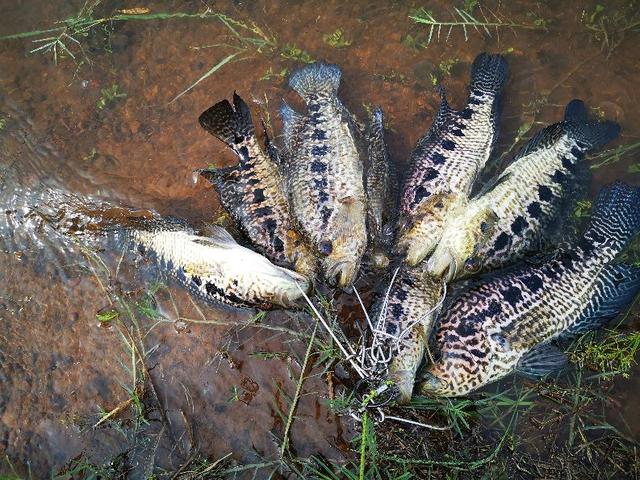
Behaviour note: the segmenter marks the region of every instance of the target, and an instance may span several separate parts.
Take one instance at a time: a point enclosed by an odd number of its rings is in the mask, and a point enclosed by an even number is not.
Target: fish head
[[[443,232],[439,243],[426,265],[427,271],[432,275],[450,281],[458,277],[473,274],[479,271],[484,266],[484,260],[479,254],[492,236],[497,222],[497,216],[491,207],[477,207],[470,206],[467,210],[456,216],[449,222]]]
[[[405,262],[410,266],[416,266],[436,248],[440,239],[448,212],[460,202],[456,195],[441,193],[432,195],[429,199],[419,205],[412,214],[407,214],[400,219],[397,229],[397,239],[394,252],[405,257]]]
[[[346,288],[352,284],[359,269],[359,261],[352,255],[339,256],[339,255],[326,256],[322,263],[324,267],[325,275],[327,281],[331,286],[339,288]]]
[[[331,232],[323,241],[318,242],[317,247],[327,282],[331,285],[338,288],[346,288],[353,283],[360,268],[361,259],[367,244],[367,239],[364,202],[351,198],[343,199],[335,231]]]
[[[263,277],[263,283],[262,288],[264,292],[264,297],[269,303],[286,308],[300,308],[305,304],[304,295],[308,294],[311,288],[311,281],[305,276],[291,270],[280,267],[276,267],[278,272],[267,277]]]

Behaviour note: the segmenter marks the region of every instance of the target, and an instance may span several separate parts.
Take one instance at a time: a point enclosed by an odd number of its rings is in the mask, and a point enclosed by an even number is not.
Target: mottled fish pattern
[[[286,151],[287,188],[293,213],[301,229],[321,257],[321,263],[326,279],[339,287],[345,287],[351,284],[359,270],[361,259],[367,244],[366,221],[366,197],[364,189],[363,164],[356,141],[359,134],[351,116],[337,97],[341,73],[337,66],[320,63],[315,63],[293,72],[288,83],[305,101],[308,111],[304,114],[297,113],[284,102],[280,110],[284,129],[283,134]]]
[[[421,388],[422,393],[449,396],[465,395],[516,370],[532,375],[544,375],[562,366],[566,360],[563,354],[549,343],[560,336],[579,333],[599,326],[617,314],[631,302],[640,289],[640,269],[611,262],[640,228],[640,190],[619,182],[602,189],[595,203],[591,222],[582,239],[570,249],[558,252],[552,259],[538,265],[524,265],[486,280],[458,298],[440,320],[436,336],[440,358],[429,367]]]
[[[225,143],[239,157],[239,164],[233,167],[217,169],[203,169],[198,172],[210,181],[219,193],[222,205],[231,215],[256,248],[276,264],[286,267],[292,267],[297,271],[312,278],[314,274],[316,260],[311,252],[294,228],[284,188],[284,183],[279,166],[279,158],[277,150],[267,137],[266,154],[261,147],[256,134],[250,111],[247,104],[234,92],[233,106],[226,100],[221,101],[208,109],[200,115],[199,122],[205,130]]]
[[[435,248],[444,227],[451,213],[463,207],[475,181],[490,155],[497,137],[501,92],[507,77],[507,63],[502,56],[483,53],[476,58],[472,66],[469,96],[466,107],[460,111],[455,111],[448,106],[443,89],[441,105],[430,131],[420,140],[411,154],[409,172],[404,182],[401,196],[400,215],[396,250],[405,256],[408,264],[415,265],[424,259]]]
[[[439,313],[443,292],[444,284],[426,273],[422,265],[415,267],[401,266],[392,279],[389,287],[374,307],[374,320],[380,320],[388,337],[387,346],[391,361],[389,365],[388,377],[395,385],[399,392],[396,402],[401,404],[408,403],[411,399],[417,371],[424,357],[434,322]]]
[[[302,297],[301,290],[307,292],[310,287],[309,281],[303,276],[293,271],[274,265],[265,257],[251,250],[241,246],[222,227],[214,227],[206,236],[198,235],[196,231],[176,220],[166,219],[156,219],[139,222],[135,227],[128,227],[125,237],[144,253],[155,258],[161,270],[175,278],[195,295],[208,302],[242,308],[255,308],[268,309],[274,306],[289,308],[299,306],[298,302]]]
[[[367,142],[367,161],[365,173],[365,188],[367,196],[367,231],[369,239],[369,248],[374,266],[381,268],[388,267],[389,259],[386,251],[389,246],[389,236],[385,228],[389,223],[396,210],[396,198],[397,192],[396,183],[397,179],[389,155],[384,134],[384,120],[382,108],[376,107],[373,112],[366,136]]]
[[[576,191],[583,187],[588,168],[582,161],[588,152],[603,145],[618,136],[619,126],[613,122],[589,121],[586,108],[582,101],[574,100],[566,106],[564,121],[549,126],[539,132],[524,146],[511,163],[484,191],[469,201],[467,207],[449,222],[436,249],[427,262],[429,271],[436,276],[445,275],[449,280],[468,274],[499,268],[517,260],[527,253],[539,250],[544,240],[549,241],[562,231],[562,220],[566,215],[576,196]]]

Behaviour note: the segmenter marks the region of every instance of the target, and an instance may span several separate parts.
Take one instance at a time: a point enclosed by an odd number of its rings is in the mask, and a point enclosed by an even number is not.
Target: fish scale
[[[220,194],[221,203],[237,222],[243,231],[257,249],[278,265],[288,267],[293,266],[296,270],[312,278],[315,270],[315,258],[295,230],[284,189],[284,181],[280,172],[278,152],[267,138],[266,153],[262,149],[257,138],[248,105],[234,92],[234,109],[227,100],[219,102],[202,113],[199,119],[203,128],[226,144],[239,157],[239,165],[228,168],[199,170],[200,174],[209,180]]]
[[[436,249],[427,263],[429,272],[436,276],[446,276],[449,280],[484,269],[489,270],[505,266],[531,252],[539,251],[544,243],[549,243],[562,232],[562,217],[568,211],[577,192],[584,189],[583,181],[588,169],[582,160],[588,152],[604,144],[618,135],[619,126],[612,122],[592,122],[587,119],[586,107],[580,100],[574,100],[567,105],[565,120],[547,127],[535,135],[521,150],[507,168],[475,197],[470,200],[465,209],[453,217],[447,225]]]
[[[422,388],[423,393],[450,396],[461,396],[519,369],[544,375],[562,363],[564,356],[548,343],[554,339],[596,328],[617,314],[631,302],[640,289],[640,269],[612,262],[640,227],[640,190],[618,182],[602,190],[596,200],[591,224],[580,241],[569,250],[561,251],[552,258],[538,265],[526,265],[491,277],[459,297],[441,318],[436,335],[440,358],[428,368]]]
[[[443,88],[441,91],[441,105],[430,131],[420,140],[411,155],[409,173],[405,179],[401,197],[400,208],[401,215],[396,250],[406,256],[407,263],[414,266],[420,262],[435,248],[449,216],[465,204],[474,183],[489,157],[497,137],[500,94],[506,80],[507,70],[506,62],[502,56],[482,54],[475,59],[472,69],[471,84],[466,107],[460,111],[455,111],[448,106]]]
[[[301,230],[322,257],[321,262],[326,278],[341,287],[351,284],[359,269],[361,259],[367,244],[366,223],[366,199],[363,176],[363,165],[356,139],[357,132],[356,127],[350,115],[337,97],[337,91],[340,79],[340,71],[337,66],[319,63],[306,66],[290,75],[289,84],[305,101],[307,108],[306,114],[299,114],[284,102],[280,110],[284,128],[283,134],[287,155],[287,189],[294,217]]]

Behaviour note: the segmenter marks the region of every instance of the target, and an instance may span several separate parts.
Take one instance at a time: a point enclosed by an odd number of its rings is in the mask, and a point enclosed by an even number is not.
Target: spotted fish
[[[503,56],[483,53],[476,58],[472,66],[469,96],[466,107],[458,112],[448,106],[444,93],[441,88],[442,101],[436,118],[430,130],[417,144],[411,155],[409,172],[402,189],[396,251],[406,257],[408,265],[417,265],[436,247],[446,223],[452,214],[463,207],[475,181],[490,155],[497,136],[500,96],[507,77],[507,63]]]
[[[289,78],[289,84],[305,101],[308,111],[304,114],[297,113],[284,102],[280,110],[284,127],[283,136],[286,149],[287,188],[293,213],[301,229],[321,258],[321,265],[327,281],[340,287],[346,287],[352,283],[358,271],[367,242],[366,223],[366,199],[363,176],[363,164],[357,144],[358,131],[351,116],[337,97],[341,73],[338,66],[315,62],[296,71]]]
[[[423,359],[434,322],[438,315],[443,294],[443,283],[426,273],[423,264],[416,267],[402,266],[393,277],[384,297],[380,298],[373,310],[376,314],[375,319],[380,321],[387,335],[386,350],[391,357],[388,372],[388,379],[392,381],[399,392],[397,403],[407,404],[412,396],[417,370]]]
[[[313,279],[316,261],[311,252],[293,226],[287,199],[284,190],[284,181],[280,172],[278,152],[267,137],[266,154],[259,145],[250,111],[246,103],[234,92],[233,106],[226,100],[221,101],[208,109],[200,115],[199,122],[205,130],[225,143],[239,157],[239,165],[227,168],[198,170],[200,174],[209,180],[220,194],[221,202],[258,250],[279,266],[291,267]]]
[[[440,358],[428,368],[421,389],[422,393],[449,396],[461,396],[516,371],[535,376],[541,376],[562,367],[566,361],[565,355],[550,343],[555,339],[597,328],[615,316],[629,304],[640,290],[640,269],[623,264],[613,263],[614,258],[640,229],[640,190],[618,182],[602,189],[595,202],[591,222],[583,236],[572,248],[558,252],[553,258],[537,265],[525,264],[487,279],[458,298],[440,320],[436,335]]]
[[[307,278],[295,272],[275,265],[263,256],[238,244],[223,228],[215,226],[204,237],[179,221],[170,219],[153,219],[144,221],[127,228],[125,237],[142,251],[156,259],[161,269],[175,278],[193,293],[204,300],[216,304],[222,304],[243,308],[256,308],[266,309],[276,306],[287,308],[299,306],[298,301],[303,297],[301,290],[306,293],[310,286]]]
[[[395,178],[384,136],[384,121],[382,108],[377,107],[373,112],[367,133],[367,160],[365,178],[365,189],[367,196],[367,230],[373,265],[382,268],[388,267],[389,261],[385,251],[389,243],[384,226],[390,221],[390,217],[395,210],[394,199],[395,194],[394,190]]]
[[[618,136],[619,127],[616,123],[607,121],[589,121],[584,103],[578,100],[574,100],[566,106],[564,121],[549,126],[536,134],[521,150],[510,165],[478,196],[470,200],[466,208],[447,223],[437,248],[427,262],[428,269],[434,276],[444,276],[449,280],[484,269],[488,270],[504,266],[520,258],[528,252],[539,250],[545,240],[549,241],[562,232],[561,225],[577,190],[582,188],[588,167],[582,160],[588,152],[603,145]]]

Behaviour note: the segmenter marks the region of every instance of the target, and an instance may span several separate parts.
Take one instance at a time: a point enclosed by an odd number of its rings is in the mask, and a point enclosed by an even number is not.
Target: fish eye
[[[470,273],[475,273],[480,270],[481,264],[480,266],[480,261],[475,257],[470,257],[465,260],[464,265],[464,270]]]
[[[483,234],[488,232],[489,228],[489,224],[487,222],[483,221],[480,224],[480,230]]]
[[[323,241],[319,243],[318,248],[319,252],[324,255],[329,255],[331,254],[333,250],[332,243],[331,241]]]

